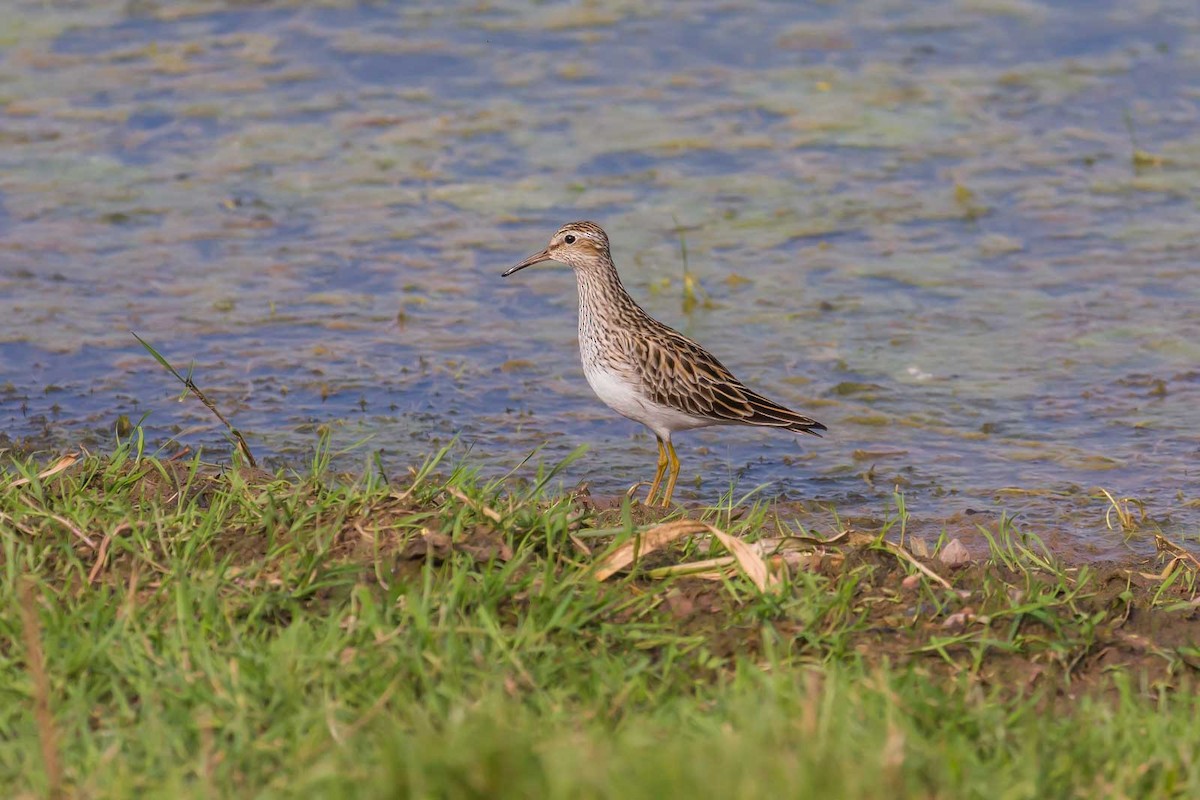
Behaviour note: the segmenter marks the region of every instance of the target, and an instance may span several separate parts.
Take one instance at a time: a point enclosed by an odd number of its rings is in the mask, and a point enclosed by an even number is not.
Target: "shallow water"
[[[534,462],[552,463],[586,442],[591,450],[562,476],[612,494],[653,473],[654,439],[592,398],[577,361],[573,278],[567,270],[529,270],[505,280],[498,273],[543,244],[560,223],[586,217],[606,225],[627,286],[650,312],[707,345],[745,382],[829,425],[824,441],[750,429],[713,429],[679,437],[682,499],[712,502],[733,483],[742,492],[768,482],[767,495],[879,511],[899,486],[912,513],[935,520],[970,511],[1005,512],[1103,555],[1127,546],[1106,524],[1103,489],[1140,500],[1168,534],[1193,541],[1200,531],[1197,412],[1200,401],[1200,12],[1192,2],[1048,3],[988,0],[725,4],[334,3],[90,2],[61,7],[21,0],[8,10],[0,50],[0,419],[9,438],[53,446],[110,447],[118,415],[144,419],[151,440],[226,447],[219,427],[129,336],[133,329],[196,379],[272,464],[301,464],[325,427],[339,448],[371,438],[342,460],[359,464],[373,448],[397,471],[457,434],[483,468],[502,474],[539,446]],[[689,267],[710,300],[683,311],[681,235]]]

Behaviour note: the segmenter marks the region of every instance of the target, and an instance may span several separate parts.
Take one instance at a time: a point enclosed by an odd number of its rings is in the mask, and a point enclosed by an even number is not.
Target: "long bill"
[[[502,273],[502,277],[507,277],[518,271],[530,266],[549,260],[551,260],[547,249],[530,256],[511,268]]]

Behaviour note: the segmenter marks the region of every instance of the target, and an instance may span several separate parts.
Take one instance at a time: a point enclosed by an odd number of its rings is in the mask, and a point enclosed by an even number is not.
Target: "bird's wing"
[[[750,390],[710,353],[693,341],[666,326],[660,326],[650,335],[630,339],[632,362],[636,366],[649,397],[656,403],[681,410],[691,415],[720,422],[775,427],[819,436],[826,427],[812,419],[793,411]]]

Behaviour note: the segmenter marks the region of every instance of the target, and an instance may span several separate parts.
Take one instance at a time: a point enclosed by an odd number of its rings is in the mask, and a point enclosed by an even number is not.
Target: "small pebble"
[[[973,620],[975,616],[973,608],[967,607],[961,611],[950,615],[946,618],[942,625],[944,629],[957,631],[965,627],[967,623]]]
[[[939,560],[944,564],[948,566],[957,566],[969,563],[971,559],[969,553],[964,545],[957,539],[953,539],[943,547],[939,554]]]

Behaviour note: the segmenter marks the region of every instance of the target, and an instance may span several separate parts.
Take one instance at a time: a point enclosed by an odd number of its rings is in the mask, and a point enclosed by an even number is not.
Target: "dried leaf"
[[[79,453],[70,453],[61,457],[57,462],[41,472],[37,476],[39,480],[43,480],[56,474],[66,469],[75,463],[79,457]],[[26,478],[21,478],[9,484],[11,488],[22,486],[30,483],[30,479]]]
[[[713,535],[733,554],[741,568],[761,592],[766,593],[770,587],[778,585],[779,581],[778,577],[770,573],[764,560],[754,549],[740,539],[732,536],[712,526],[706,526]]]
[[[704,531],[709,526],[689,520],[682,520],[663,524],[634,536],[606,556],[597,563],[596,578],[601,581],[605,580],[634,563],[638,558],[654,552],[668,544],[683,537]]]
[[[748,544],[709,524],[690,520],[682,520],[659,525],[630,539],[598,562],[595,575],[598,580],[604,580],[633,564],[637,559],[655,551],[683,537],[706,532],[711,533],[731,554],[740,568],[761,591],[766,592],[770,588],[779,585],[779,578],[770,572],[763,557]],[[722,572],[713,573],[712,564],[718,560],[713,559],[705,562],[700,573],[690,573],[697,577],[709,579],[722,579],[726,576]],[[677,565],[685,568],[692,565]]]

